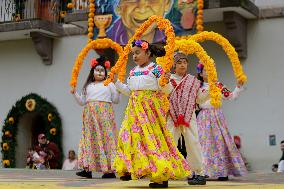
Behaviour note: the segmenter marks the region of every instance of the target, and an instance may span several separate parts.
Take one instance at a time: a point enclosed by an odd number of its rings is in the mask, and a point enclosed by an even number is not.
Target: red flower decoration
[[[91,62],[91,66],[92,68],[95,67],[98,63],[96,59],[92,59]]]
[[[141,48],[145,50],[148,49],[148,43],[146,42],[142,42],[141,47]]]
[[[104,64],[107,70],[108,69],[110,68],[110,63],[111,65],[110,61],[105,61],[105,64]]]
[[[227,97],[231,94],[228,92],[224,92],[224,96]]]

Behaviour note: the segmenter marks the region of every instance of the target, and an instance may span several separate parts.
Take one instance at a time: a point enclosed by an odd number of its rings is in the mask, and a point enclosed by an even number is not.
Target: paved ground
[[[92,189],[96,188],[105,189],[113,189],[117,188],[134,189],[148,188],[149,180],[144,180],[123,182],[118,179],[101,179],[99,174],[95,174],[93,179],[81,179],[75,176],[75,172],[71,171],[45,170],[44,171],[38,170],[16,169],[0,169],[0,189],[76,189],[80,188],[87,189]],[[243,178],[231,178],[230,181],[222,182],[212,181],[208,181],[206,186],[189,186],[186,181],[169,181],[169,188],[176,188],[181,189],[188,188],[225,189],[223,188],[236,189],[284,189],[284,174],[274,173],[250,173],[247,177]]]

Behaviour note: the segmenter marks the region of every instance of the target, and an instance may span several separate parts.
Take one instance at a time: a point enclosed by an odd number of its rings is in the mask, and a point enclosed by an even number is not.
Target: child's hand
[[[165,73],[165,78],[169,80],[170,80],[171,75],[170,71],[169,73]]]
[[[74,94],[76,90],[75,88],[72,88],[70,91],[71,94]]]
[[[237,83],[237,87],[239,87],[239,88],[243,86],[244,84],[244,82],[242,81],[238,81]]]

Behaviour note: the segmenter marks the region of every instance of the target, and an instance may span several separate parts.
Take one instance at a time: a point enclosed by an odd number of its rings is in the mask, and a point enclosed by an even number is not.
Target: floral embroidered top
[[[210,102],[209,85],[209,84],[204,82],[202,86],[200,88],[198,92],[197,99],[197,103],[199,106],[199,108],[204,109],[213,108],[213,107]],[[238,86],[231,92],[226,86],[219,82],[218,81],[217,85],[221,90],[222,95],[222,99],[227,100],[233,100],[237,99],[242,91],[244,90],[243,87],[238,87]]]
[[[137,66],[131,70],[129,76],[127,80],[127,84],[124,84],[118,80],[115,85],[119,91],[125,95],[130,96],[131,92],[131,91],[144,90],[150,90],[154,91],[161,90],[167,94],[171,92],[169,84],[164,87],[160,87],[158,81],[162,74],[164,74],[162,67],[152,62],[150,64],[144,67]]]
[[[74,94],[74,96],[78,104],[82,106],[86,104],[87,102],[94,101],[108,102],[117,104],[119,101],[119,93],[116,89],[115,85],[112,83],[111,82],[108,86],[104,86],[103,82],[98,82],[100,83],[93,83],[89,84],[86,88],[86,94],[80,93],[82,94],[78,94],[76,91]]]

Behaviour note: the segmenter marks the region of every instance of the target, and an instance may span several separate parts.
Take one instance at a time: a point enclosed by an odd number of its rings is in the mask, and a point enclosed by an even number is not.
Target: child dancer
[[[195,110],[196,104],[196,99],[198,91],[200,87],[200,81],[195,77],[189,74],[187,74],[188,60],[185,54],[179,52],[175,54],[174,59],[175,65],[174,63],[175,74],[171,75],[170,83],[172,84],[173,89],[170,96],[170,114],[167,120],[167,124],[173,135],[176,143],[183,134],[184,137],[187,154],[188,161],[190,168],[195,174],[193,180],[190,180],[187,182],[191,185],[206,185],[206,180],[204,176],[203,160],[201,148],[199,141],[198,131],[197,127]]]
[[[91,60],[91,69],[81,95],[78,94],[75,90],[71,91],[74,95],[77,102],[82,106],[84,106],[83,115],[83,122],[82,135],[79,146],[78,161],[78,166],[85,169],[83,171],[76,173],[79,176],[90,178],[92,178],[92,171],[103,172],[102,178],[115,178],[114,169],[112,166],[116,153],[117,137],[117,129],[114,118],[114,113],[112,103],[118,103],[119,99],[119,95],[113,83],[105,87],[103,83],[107,75],[107,70],[110,66],[110,62],[103,57]]]
[[[197,102],[201,110],[198,115],[197,119],[199,138],[201,144],[204,160],[205,174],[212,178],[217,178],[222,181],[227,180],[229,175],[238,176],[244,175],[247,171],[243,161],[239,152],[228,130],[226,121],[221,108],[214,108],[210,103],[209,88],[208,81],[208,77],[203,64],[198,64],[197,69],[198,77],[202,83],[201,87],[198,93]],[[232,100],[237,98],[243,89],[243,83],[239,82],[237,86],[233,92],[230,92],[222,83],[216,83],[222,92],[223,99],[228,100]]]
[[[164,188],[168,187],[168,179],[177,179],[185,177],[189,175],[189,168],[187,162],[177,150],[176,145],[170,132],[166,127],[166,117],[169,104],[165,93],[169,93],[169,84],[162,88],[158,84],[160,76],[164,73],[162,68],[151,60],[151,56],[165,56],[165,49],[159,48],[143,40],[137,40],[132,43],[133,60],[137,66],[131,70],[126,85],[117,80],[116,87],[123,93],[130,96],[129,102],[125,112],[125,117],[122,123],[122,127],[119,134],[118,147],[118,153],[115,159],[114,165],[118,174],[120,175],[122,180],[138,179],[144,177],[148,177],[153,182],[149,184],[149,188]]]

